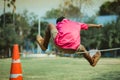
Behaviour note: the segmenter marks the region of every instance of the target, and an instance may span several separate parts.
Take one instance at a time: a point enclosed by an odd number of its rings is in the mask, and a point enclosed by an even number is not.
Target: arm
[[[100,24],[87,24],[89,28],[101,28],[103,26]]]

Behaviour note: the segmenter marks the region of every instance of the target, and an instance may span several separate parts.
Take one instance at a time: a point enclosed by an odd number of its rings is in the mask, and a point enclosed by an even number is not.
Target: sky
[[[33,12],[41,17],[45,15],[46,11],[50,10],[51,9],[59,6],[60,2],[60,0],[49,0],[51,1],[47,0],[18,0],[18,3],[23,3],[22,5],[24,6],[18,6],[19,10],[23,11],[21,10],[25,9],[29,10],[27,11]],[[17,6],[17,1],[16,4]],[[23,1],[24,2],[22,2],[22,1]],[[34,2],[33,3],[33,1],[34,1]],[[49,1],[49,2],[48,3],[48,1]],[[54,2],[54,3],[53,4],[53,2]],[[27,3],[28,3],[28,4],[27,5]],[[18,5],[19,5],[20,4],[18,4]]]
[[[45,15],[43,14],[47,13],[45,12],[52,9],[53,8],[54,8],[58,7],[61,1],[62,0],[16,0],[16,4],[15,2],[16,8],[16,13],[22,13],[24,9],[25,10],[28,10],[29,12],[33,12],[37,15],[41,17]],[[3,0],[0,0],[0,14],[4,13],[3,12],[3,6],[4,8],[3,2],[4,4]],[[8,8],[6,5],[6,12],[9,12],[10,11],[11,13],[12,9],[13,8]]]
[[[40,17],[44,16],[46,12],[47,11],[52,9],[53,8],[57,8],[59,5],[60,4],[62,3],[62,0],[16,0],[16,4],[15,2],[16,8],[16,13],[23,13],[23,10],[28,10],[28,12],[32,12]],[[99,8],[101,5],[102,4],[106,1],[114,1],[112,0],[91,0],[92,2],[91,1],[92,6],[88,6],[90,5],[88,3],[81,5],[83,6],[81,10],[84,14],[90,16],[94,15],[98,10],[99,12]],[[3,0],[0,0],[0,14],[4,13],[3,12],[3,6],[4,8],[3,2],[4,4]],[[6,12],[11,12],[12,10],[12,8],[8,8],[6,5]]]

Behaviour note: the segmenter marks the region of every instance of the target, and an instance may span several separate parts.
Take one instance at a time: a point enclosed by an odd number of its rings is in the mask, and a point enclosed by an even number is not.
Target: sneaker
[[[89,51],[89,55],[92,57],[95,55],[98,50],[96,49],[92,49],[90,50]]]
[[[101,55],[100,51],[97,51],[95,55],[94,54],[92,58],[93,62],[92,66],[94,67],[97,63],[99,60],[101,56]]]
[[[47,49],[43,46],[44,40],[40,35],[37,35],[36,39],[41,48],[41,49],[45,51]]]

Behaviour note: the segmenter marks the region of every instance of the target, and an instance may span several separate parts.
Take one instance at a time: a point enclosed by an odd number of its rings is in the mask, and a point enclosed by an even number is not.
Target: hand
[[[103,25],[102,24],[98,24],[97,28],[102,28]]]

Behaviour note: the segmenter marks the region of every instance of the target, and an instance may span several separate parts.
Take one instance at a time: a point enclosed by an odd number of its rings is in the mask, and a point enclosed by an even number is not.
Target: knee
[[[55,28],[55,25],[50,23],[49,22],[48,27],[50,30]]]
[[[86,50],[84,46],[82,45],[80,45],[80,50],[85,51]]]
[[[53,27],[55,25],[51,23],[48,24],[49,27]]]

